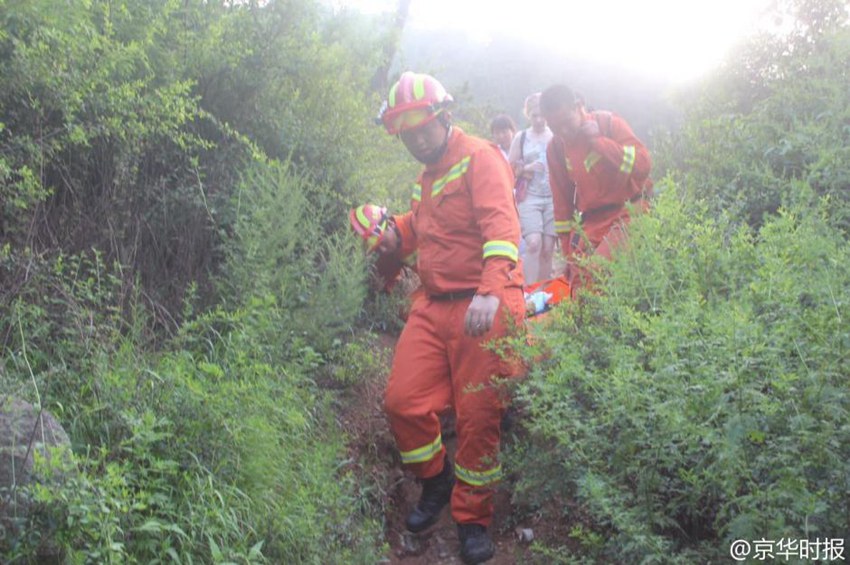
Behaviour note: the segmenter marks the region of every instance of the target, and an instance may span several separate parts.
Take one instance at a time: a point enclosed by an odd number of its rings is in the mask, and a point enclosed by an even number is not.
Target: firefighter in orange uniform
[[[425,165],[413,189],[410,212],[394,218],[401,240],[400,257],[417,252],[417,270],[426,296],[415,301],[398,342],[385,396],[385,409],[404,464],[424,484],[419,501],[407,517],[406,526],[412,532],[421,532],[436,522],[443,507],[451,501],[451,513],[457,525],[464,563],[478,563],[491,559],[496,549],[486,530],[493,513],[493,486],[502,473],[499,462],[500,422],[506,405],[497,380],[517,376],[518,370],[483,345],[521,327],[524,310],[522,270],[518,264],[519,221],[512,193],[513,174],[495,144],[468,135],[452,124],[448,109],[453,99],[434,77],[406,71],[391,88],[380,119],[389,134],[398,135],[412,156]],[[442,441],[439,414],[449,408],[455,409],[458,444],[454,466],[448,459]]]
[[[547,154],[555,213],[555,228],[561,242],[562,251],[567,258],[566,276],[573,291],[589,282],[587,274],[577,267],[575,259],[581,256],[596,255],[610,259],[612,248],[625,240],[625,229],[630,219],[630,208],[636,211],[645,210],[650,206],[647,198],[651,195],[652,183],[649,178],[651,162],[647,149],[622,118],[607,111],[587,112],[569,87],[556,84],[542,93],[540,104],[542,113],[554,135],[547,148]],[[575,219],[580,222],[584,237],[576,230]]]

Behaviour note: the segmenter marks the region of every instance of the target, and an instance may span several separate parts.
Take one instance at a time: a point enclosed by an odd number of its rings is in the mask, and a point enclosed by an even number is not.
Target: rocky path
[[[387,541],[391,548],[388,564],[397,565],[460,565],[459,548],[455,524],[450,515],[450,509],[446,508],[437,524],[422,534],[411,534],[404,529],[404,520],[407,510],[415,504],[419,495],[419,487],[411,477],[404,477],[400,482],[394,494],[392,503],[388,509],[387,532]],[[496,514],[490,532],[497,546],[496,556],[486,563],[494,565],[512,565],[530,562],[530,557],[526,557],[527,544],[521,543],[516,529],[510,525],[510,510],[509,493],[501,489],[497,495]],[[521,534],[524,528],[519,528]]]
[[[385,564],[396,565],[460,565],[459,546],[455,525],[450,515],[449,507],[445,508],[438,523],[424,533],[412,534],[405,530],[404,521],[406,514],[419,498],[420,487],[412,476],[402,471],[391,434],[381,409],[381,397],[386,375],[379,375],[358,385],[340,416],[343,428],[349,431],[351,439],[349,446],[353,460],[361,461],[363,466],[356,472],[370,475],[379,486],[385,514],[385,530],[386,542],[391,548]],[[510,486],[503,483],[497,492],[494,521],[489,530],[497,546],[496,556],[486,563],[490,565],[512,565],[532,562],[529,546],[535,525],[518,523],[512,514]],[[444,438],[449,454],[453,453],[455,441],[450,418],[445,421]],[[382,336],[378,347],[389,357],[395,340],[390,336]]]

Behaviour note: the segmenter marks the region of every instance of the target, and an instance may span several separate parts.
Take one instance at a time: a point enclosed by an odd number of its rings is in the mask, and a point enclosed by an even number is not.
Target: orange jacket
[[[553,199],[556,231],[561,238],[562,250],[571,250],[569,235],[576,212],[581,214],[583,225],[593,243],[595,233],[604,234],[609,226],[619,219],[629,215],[624,203],[638,199],[651,190],[652,184],[649,178],[651,163],[648,151],[624,120],[617,115],[605,112],[583,113],[582,120],[596,120],[600,127],[600,135],[590,140],[580,137],[568,145],[557,135],[547,146],[547,155]]]
[[[500,294],[504,287],[521,287],[523,283],[521,269],[517,269],[520,232],[518,215],[512,192],[514,174],[496,146],[482,139],[468,135],[458,128],[453,126],[445,153],[438,163],[425,166],[414,186],[410,212],[394,217],[402,240],[401,255],[407,256],[415,251],[417,270],[426,294],[433,295],[475,289],[478,294]]]

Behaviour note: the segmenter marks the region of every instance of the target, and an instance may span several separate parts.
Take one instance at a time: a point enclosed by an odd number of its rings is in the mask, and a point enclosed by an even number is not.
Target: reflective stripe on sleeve
[[[411,197],[413,201],[420,202],[421,200],[421,195],[422,189],[421,185],[417,183],[413,185],[413,188]]]
[[[504,256],[516,262],[518,258],[518,250],[517,245],[509,241],[494,240],[486,242],[483,246],[483,258],[486,259],[492,256]]]
[[[502,477],[502,469],[500,465],[485,471],[473,471],[465,468],[458,464],[455,464],[455,474],[458,479],[472,486],[484,486],[499,481]]]
[[[570,226],[570,222],[566,220],[554,220],[554,226],[556,233],[569,233],[571,230]]]
[[[599,162],[602,158],[600,154],[592,150],[586,157],[584,163],[585,171],[589,172],[595,164]]]
[[[400,452],[401,459],[403,464],[423,463],[430,460],[439,453],[442,447],[441,435],[438,435],[436,439],[431,443],[413,450]]]

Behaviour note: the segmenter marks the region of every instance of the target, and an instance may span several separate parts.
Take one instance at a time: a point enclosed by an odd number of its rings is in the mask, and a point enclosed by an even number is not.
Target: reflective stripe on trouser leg
[[[442,470],[445,452],[441,439],[439,414],[451,406],[452,392],[446,347],[438,331],[440,326],[434,318],[428,300],[415,300],[406,324],[398,341],[384,399],[384,407],[403,462],[418,478],[428,478],[436,475]]]
[[[443,448],[441,436],[437,436],[437,438],[432,442],[424,446],[408,451],[401,451],[400,453],[401,459],[403,464],[408,464],[423,463],[429,461],[434,458],[437,454],[441,452]]]
[[[499,480],[501,473],[499,462],[500,424],[504,409],[504,390],[497,384],[492,384],[492,377],[513,377],[508,364],[495,353],[481,346],[497,337],[505,336],[511,327],[506,318],[521,319],[524,311],[524,302],[521,289],[511,288],[505,290],[500,300],[500,311],[490,332],[481,338],[474,338],[461,335],[449,345],[449,361],[453,378],[454,403],[457,416],[457,448],[455,463],[457,481],[452,496],[452,516],[456,522],[488,525],[492,519],[493,505],[493,485]],[[453,312],[453,324],[462,325],[467,304]]]
[[[499,481],[502,476],[502,468],[499,463],[494,466],[483,471],[474,471],[463,467],[457,463],[455,470],[457,479],[473,486],[487,486]]]

